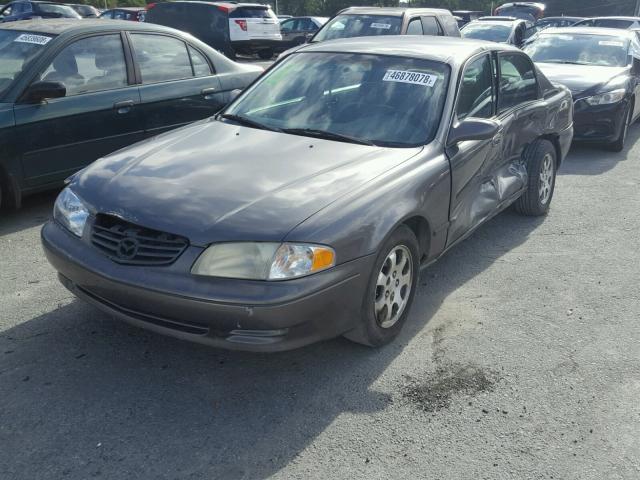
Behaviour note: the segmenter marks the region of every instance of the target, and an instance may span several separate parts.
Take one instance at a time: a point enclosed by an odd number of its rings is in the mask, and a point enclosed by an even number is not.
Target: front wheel
[[[268,60],[272,58],[274,54],[273,50],[271,49],[267,49],[265,50],[261,50],[257,52],[259,58],[263,60]]]
[[[397,336],[406,320],[414,297],[419,275],[419,253],[417,239],[409,227],[402,225],[392,234],[379,251],[378,256],[373,268],[363,303],[361,317],[359,324],[355,329],[347,333],[345,337],[355,342],[374,347],[382,346],[390,342]]]
[[[621,132],[616,140],[608,145],[608,148],[612,151],[617,152],[621,152],[624,148],[632,115],[631,113],[631,109],[628,105],[624,110],[623,117],[623,124],[621,128]]]
[[[528,176],[528,186],[526,191],[515,203],[515,208],[518,213],[529,216],[539,216],[544,215],[548,212],[555,188],[557,157],[556,150],[553,144],[547,140],[537,140],[529,147],[525,153],[525,158]]]

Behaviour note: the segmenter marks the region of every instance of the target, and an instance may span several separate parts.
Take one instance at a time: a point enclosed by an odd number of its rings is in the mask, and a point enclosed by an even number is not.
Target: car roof
[[[143,7],[115,7],[104,11],[113,11],[117,10],[132,11],[136,11],[145,10],[145,8]],[[90,6],[92,5],[87,5]]]
[[[474,20],[470,22],[466,25],[488,25],[499,26],[512,27],[516,24],[522,23],[525,21],[512,20],[514,21],[496,21],[498,20],[482,21]]]
[[[211,1],[189,0],[178,0],[170,3],[190,3],[205,4],[217,6],[222,6],[227,8],[231,10],[236,9],[242,7],[249,7],[270,8],[270,6],[268,5],[257,3],[241,3],[225,1]]]
[[[338,14],[364,14],[375,15],[398,16],[402,16],[405,14],[432,14],[451,15],[450,11],[445,9],[431,8],[416,8],[394,7],[349,7],[339,12]]]
[[[382,55],[389,55],[423,59],[442,62],[455,66],[461,65],[468,58],[478,53],[489,50],[513,51],[520,52],[518,48],[508,45],[485,41],[470,40],[454,37],[449,37],[408,35],[390,36],[385,35],[373,37],[355,37],[311,43],[300,48],[297,52],[343,52]]]
[[[612,28],[598,27],[553,27],[545,29],[539,33],[542,34],[572,34],[595,35],[618,37],[624,37],[631,38],[634,34],[634,30],[629,30]]]
[[[587,19],[586,17],[574,16],[551,16],[547,17],[544,17],[536,21],[538,22],[535,23],[542,22],[549,20],[583,20]]]
[[[640,17],[628,16],[603,16],[599,17],[594,17],[584,18],[584,20],[602,20],[606,19],[619,20],[640,21]]]
[[[175,32],[175,30],[158,25],[141,22],[137,22],[114,20],[105,21],[104,19],[87,19],[61,18],[59,19],[43,19],[27,20],[15,22],[0,23],[0,29],[42,33],[56,35],[60,35],[66,33],[78,33],[100,31],[112,30],[120,28],[124,30],[141,30]]]

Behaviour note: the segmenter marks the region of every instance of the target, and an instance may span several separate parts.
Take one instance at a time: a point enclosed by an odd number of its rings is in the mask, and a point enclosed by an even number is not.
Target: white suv
[[[238,53],[251,54],[256,53],[263,59],[271,58],[274,53],[274,47],[282,41],[279,19],[268,5],[240,3],[230,5],[228,17],[230,41],[233,49]]]

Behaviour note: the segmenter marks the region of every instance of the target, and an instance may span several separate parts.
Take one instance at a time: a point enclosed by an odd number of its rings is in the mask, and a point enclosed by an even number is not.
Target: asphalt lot
[[[420,287],[407,326],[396,342],[380,350],[371,350],[340,339],[286,353],[265,355],[221,351],[166,338],[118,323],[74,298],[57,281],[39,246],[39,230],[50,214],[55,193],[29,198],[21,211],[1,213],[0,228],[0,479],[260,479],[424,478],[429,479],[640,479],[640,214],[640,125],[631,129],[629,148],[621,154],[575,147],[560,172],[552,210],[545,219],[523,218],[509,211],[498,216],[422,274]]]

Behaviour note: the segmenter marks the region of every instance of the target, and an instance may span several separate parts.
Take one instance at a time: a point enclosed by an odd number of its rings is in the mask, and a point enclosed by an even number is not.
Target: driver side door
[[[28,187],[35,187],[58,182],[100,157],[144,138],[144,126],[139,114],[140,95],[137,85],[133,85],[133,75],[129,71],[127,57],[120,32],[86,37],[76,40],[62,48],[31,82],[41,81],[61,82],[66,88],[66,96],[35,103],[19,102],[14,106],[16,142],[23,146],[22,158],[23,176]]]
[[[450,207],[450,223],[447,243],[450,245],[461,238],[494,212],[498,200],[493,183],[492,173],[499,151],[497,147],[501,141],[501,132],[489,140],[464,141],[447,147],[446,151],[450,165],[452,180]],[[496,79],[494,61],[489,53],[484,53],[469,60],[465,66],[458,88],[453,126],[467,119],[476,118],[498,120],[496,116]]]

